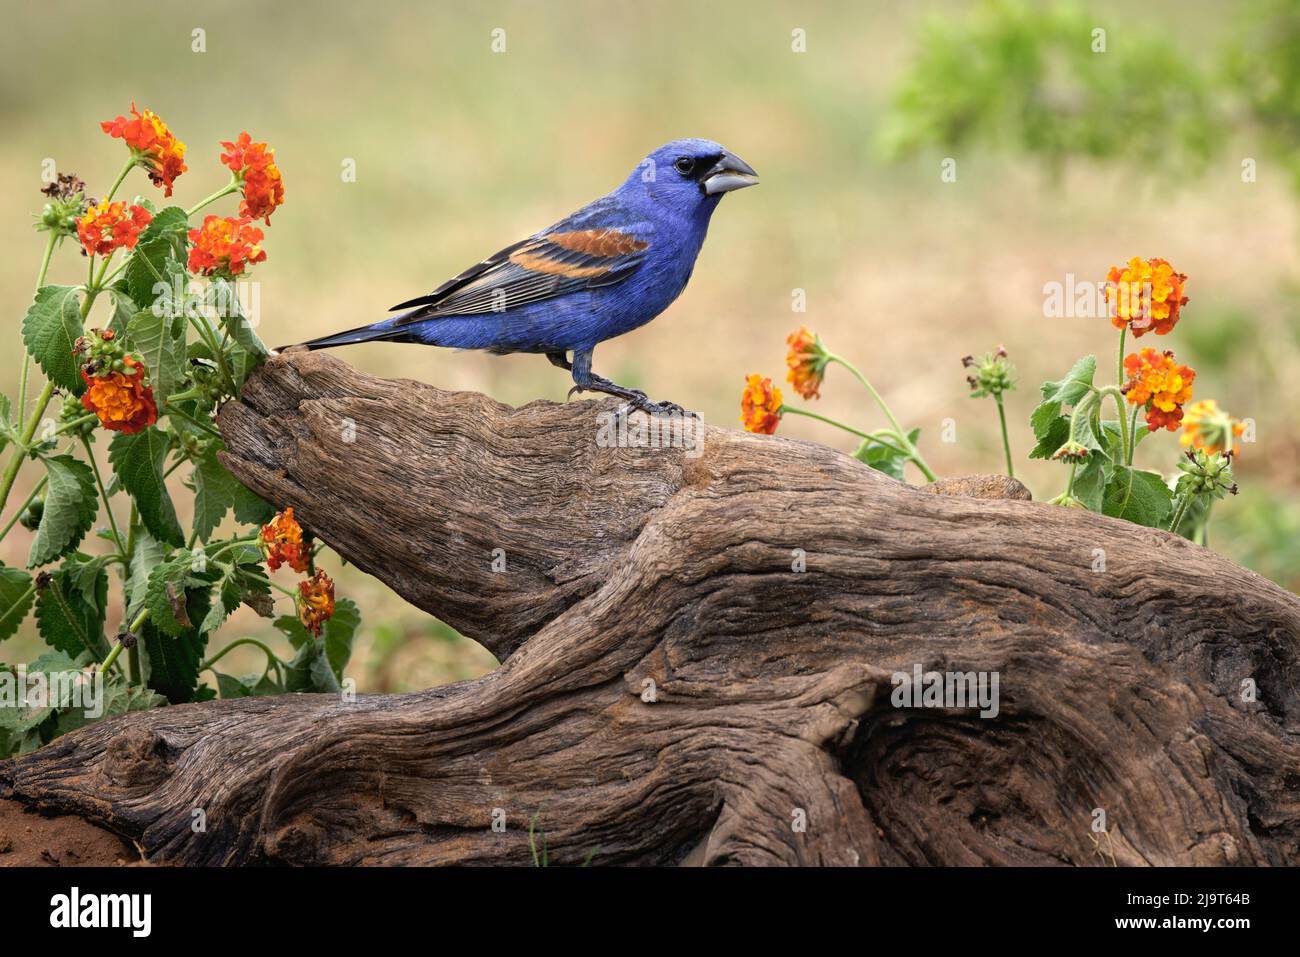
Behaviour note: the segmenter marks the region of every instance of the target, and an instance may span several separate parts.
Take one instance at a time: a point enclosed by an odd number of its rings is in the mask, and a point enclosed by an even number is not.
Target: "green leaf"
[[[169,438],[156,427],[151,426],[133,434],[120,433],[112,440],[108,458],[123,487],[135,502],[142,522],[154,538],[177,547],[184,545],[183,533],[178,522],[175,509],[162,477],[163,467],[169,448]]]
[[[242,565],[236,562],[221,570],[221,575],[216,584],[217,597],[200,627],[205,632],[216,630],[241,603],[260,595],[270,595],[270,582],[260,565]]]
[[[139,243],[148,243],[158,240],[165,240],[171,243],[178,254],[183,253],[189,226],[187,213],[182,207],[172,206],[158,211],[139,238]]]
[[[23,320],[22,334],[27,350],[36,360],[46,375],[55,385],[77,394],[84,388],[74,351],[76,341],[82,334],[81,300],[79,288],[70,286],[44,286],[39,289]]]
[[[1103,507],[1104,514],[1148,527],[1163,528],[1169,518],[1172,507],[1172,494],[1163,477],[1155,473],[1122,466],[1115,466],[1111,477],[1105,488]]]
[[[191,475],[195,495],[193,529],[200,542],[206,542],[216,529],[235,500],[242,486],[217,459],[214,448],[208,448],[197,461]]]
[[[344,671],[351,657],[353,641],[361,620],[359,608],[352,599],[340,599],[336,601],[334,614],[326,624],[324,632],[324,647],[328,662],[337,680],[342,681]]]
[[[163,236],[147,242],[139,242],[124,272],[130,296],[141,308],[148,308],[161,298],[170,302],[178,288],[184,293],[188,277],[184,267],[177,259],[177,249],[169,238]]]
[[[29,555],[28,567],[35,567],[49,563],[70,551],[78,545],[92,526],[98,509],[97,489],[91,467],[69,455],[45,457],[48,478],[43,515]]]
[[[165,560],[167,553],[167,548],[155,539],[146,530],[140,529],[137,533],[134,551],[131,558],[130,571],[126,587],[128,613],[127,618],[132,621],[138,613],[144,601],[151,571]]]
[[[197,689],[199,668],[207,638],[196,628],[187,629],[177,636],[166,635],[147,618],[141,630],[141,641],[148,655],[150,663],[149,686],[175,704],[192,700]],[[209,590],[196,588],[187,591],[186,614],[190,621],[203,621],[208,612],[210,600]]]
[[[243,349],[258,361],[267,356],[269,351],[252,327],[238,298],[236,287],[224,279],[215,279],[210,288],[210,301],[230,337]]]
[[[233,503],[234,513],[237,521],[244,524],[261,525],[268,523],[273,519],[276,512],[276,508],[262,499],[256,493],[239,483],[234,495]]]
[[[1035,431],[1038,438],[1038,442],[1028,455],[1030,459],[1050,459],[1069,438],[1070,421],[1067,416],[1056,415],[1044,426],[1035,425]]]
[[[152,386],[155,399],[160,404],[175,391],[184,378],[185,345],[183,333],[185,327],[181,323],[182,337],[178,339],[173,334],[173,321],[169,316],[156,315],[150,308],[136,313],[130,321],[127,330],[127,338],[132,348],[141,354]]]
[[[144,606],[150,613],[150,620],[156,628],[171,636],[178,636],[194,627],[194,622],[188,618],[187,590],[194,588],[207,588],[210,583],[195,572],[195,555],[183,549],[163,563],[153,568],[149,575],[144,597]]]
[[[0,395],[0,453],[12,441],[17,437],[13,426],[10,420],[11,408],[11,403],[8,395]]]
[[[1062,380],[1045,382],[1041,387],[1043,403],[1055,402],[1064,405],[1074,405],[1091,390],[1096,368],[1096,357],[1091,355],[1080,358]]]
[[[100,566],[94,580],[94,601],[88,601],[69,569],[65,567],[56,572],[36,602],[36,619],[41,636],[50,647],[73,656],[79,655],[85,652],[98,660],[107,655],[109,648],[103,633],[107,607],[108,581],[107,572]]]
[[[31,576],[21,569],[7,567],[0,563],[0,640],[10,637],[16,632],[32,605],[35,595]]]
[[[323,692],[336,693],[341,690],[338,680],[327,659],[323,644],[312,639],[300,646],[297,653],[286,669],[285,690],[290,693],[299,692]]]
[[[1103,492],[1107,482],[1109,459],[1103,454],[1094,451],[1079,465],[1075,477],[1073,489],[1074,496],[1090,510],[1098,512],[1102,511]]]
[[[119,281],[108,289],[113,303],[113,313],[108,325],[109,329],[120,335],[125,335],[131,319],[141,308],[131,299],[124,280]]]
[[[241,679],[215,671],[220,699],[228,699],[252,696],[255,680]]]

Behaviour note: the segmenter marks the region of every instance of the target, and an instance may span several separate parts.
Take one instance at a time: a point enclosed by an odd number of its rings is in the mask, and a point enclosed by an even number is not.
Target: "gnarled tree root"
[[[1027,501],[1019,484],[987,477],[928,495],[819,445],[705,428],[701,455],[679,449],[605,447],[616,402],[537,403],[515,410],[479,396],[368,376],[317,352],[273,357],[220,416],[233,472],[360,566],[493,651],[504,663],[487,677],[410,695],[252,698],[159,709],[100,722],[0,766],[0,790],[29,806],[87,817],[133,840],[152,860],[180,863],[532,863],[528,823],[544,834],[551,863],[946,864],[1300,864],[1300,745],[1298,716],[1300,601],[1264,579],[1178,537],[1091,514]],[[1000,688],[995,718],[961,707],[895,707],[893,674],[926,671],[996,674]]]

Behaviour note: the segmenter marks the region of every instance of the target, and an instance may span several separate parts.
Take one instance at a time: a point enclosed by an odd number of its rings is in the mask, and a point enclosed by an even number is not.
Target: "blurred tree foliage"
[[[1102,18],[1072,3],[1029,4],[1015,0],[989,0],[965,18],[932,18],[924,24],[915,60],[905,74],[883,133],[884,145],[894,156],[932,147],[951,150],[976,143],[1018,150],[1042,160],[1055,173],[1068,158],[1120,159],[1168,173],[1198,171],[1232,132],[1254,126],[1291,171],[1300,191],[1300,6],[1293,0],[1258,0],[1233,6],[1234,35],[1225,36],[1217,57],[1179,48],[1178,35],[1167,22],[1143,23],[1139,17]]]

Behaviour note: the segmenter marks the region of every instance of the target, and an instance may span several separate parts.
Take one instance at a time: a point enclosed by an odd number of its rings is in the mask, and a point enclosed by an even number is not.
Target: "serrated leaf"
[[[1103,493],[1107,482],[1109,459],[1098,451],[1090,454],[1079,466],[1076,472],[1073,489],[1074,497],[1084,504],[1088,509],[1097,512],[1102,511]]]
[[[209,632],[218,628],[241,603],[260,597],[270,598],[270,583],[265,573],[259,565],[240,564],[236,562],[222,569],[221,574],[215,585],[216,597],[208,614],[200,627],[202,631]]]
[[[328,662],[337,680],[342,681],[344,671],[351,657],[353,641],[361,620],[359,608],[352,599],[340,599],[336,601],[334,613],[326,624],[323,634],[325,651]]]
[[[1168,520],[1172,507],[1172,495],[1162,476],[1155,473],[1122,466],[1115,466],[1111,477],[1105,489],[1103,508],[1104,514],[1148,527],[1163,528]]]
[[[262,499],[254,492],[241,484],[237,485],[234,495],[233,503],[234,513],[237,521],[244,524],[261,525],[268,523],[275,516],[276,508]]]
[[[74,351],[76,341],[82,334],[81,300],[79,288],[70,286],[44,286],[39,289],[23,320],[22,335],[27,350],[38,363],[51,382],[68,391],[78,393],[84,388]]]
[[[36,618],[40,635],[49,646],[73,657],[85,653],[100,660],[108,653],[108,644],[103,634],[107,601],[108,583],[106,571],[100,567],[95,578],[95,601],[87,601],[66,568],[57,571],[36,601]]]
[[[48,479],[44,508],[40,525],[30,551],[28,567],[35,567],[49,563],[75,548],[92,526],[98,509],[97,489],[91,467],[69,455],[45,457]]]
[[[1074,405],[1087,393],[1091,390],[1096,369],[1096,357],[1089,355],[1078,360],[1062,380],[1045,382],[1041,387],[1042,399],[1044,403],[1056,402],[1065,405]]]
[[[139,243],[148,243],[157,240],[168,240],[178,252],[183,250],[189,225],[187,213],[182,207],[170,206],[158,211],[139,238]]]
[[[1070,424],[1068,417],[1057,415],[1041,433],[1034,429],[1038,435],[1038,442],[1028,455],[1030,459],[1050,459],[1069,439]]]
[[[238,678],[219,672],[214,672],[217,678],[219,697],[224,700],[251,696],[253,692],[253,682]]]
[[[231,339],[258,361],[265,357],[269,351],[252,326],[239,301],[236,287],[223,279],[217,279],[212,282],[210,301]]]
[[[214,449],[208,449],[196,463],[191,475],[195,493],[193,529],[200,542],[206,542],[218,526],[233,503],[241,486],[237,479],[217,460]]]
[[[168,549],[145,531],[139,529],[131,559],[129,576],[126,589],[127,595],[128,619],[133,619],[138,613],[144,600],[151,571],[165,560]]]
[[[141,520],[152,536],[162,542],[178,547],[184,544],[183,536],[171,498],[163,481],[162,472],[169,446],[169,438],[156,427],[151,426],[133,434],[120,433],[111,441],[109,460],[122,486],[135,502]]]
[[[119,335],[125,335],[131,318],[140,310],[138,305],[131,299],[123,279],[109,288],[113,306],[113,312],[107,327]]]
[[[189,551],[181,551],[150,571],[144,598],[144,604],[155,627],[169,635],[176,636],[193,628],[193,621],[188,618],[186,591],[192,588],[208,588],[209,582],[195,574],[194,557]]]
[[[0,640],[4,640],[14,634],[26,616],[33,603],[35,596],[32,577],[23,570],[0,565]]]
[[[197,628],[190,628],[175,636],[166,635],[147,618],[141,631],[141,642],[148,654],[150,663],[149,686],[175,704],[192,700],[197,689],[199,668],[207,639]],[[203,621],[209,610],[210,596],[208,588],[195,588],[187,592],[187,614],[191,621]]]
[[[298,692],[327,692],[336,693],[340,690],[340,686],[326,656],[323,644],[315,641],[309,641],[299,647],[297,653],[286,669],[285,690],[291,693]]]
[[[183,293],[187,284],[188,276],[183,265],[178,262],[176,246],[166,237],[160,237],[147,242],[139,242],[124,272],[130,296],[142,309],[150,307],[160,298],[172,299],[178,288]]]
[[[184,378],[185,343],[183,337],[179,339],[173,335],[173,322],[170,316],[155,315],[152,310],[146,309],[136,313],[128,323],[127,336],[130,346],[142,356],[156,401],[161,404],[175,391]]]

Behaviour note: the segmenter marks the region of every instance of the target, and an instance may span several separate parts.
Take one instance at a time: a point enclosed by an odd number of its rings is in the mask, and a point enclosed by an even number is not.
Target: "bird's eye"
[[[675,160],[674,167],[682,176],[689,176],[692,172],[695,165],[694,158],[683,156]]]

